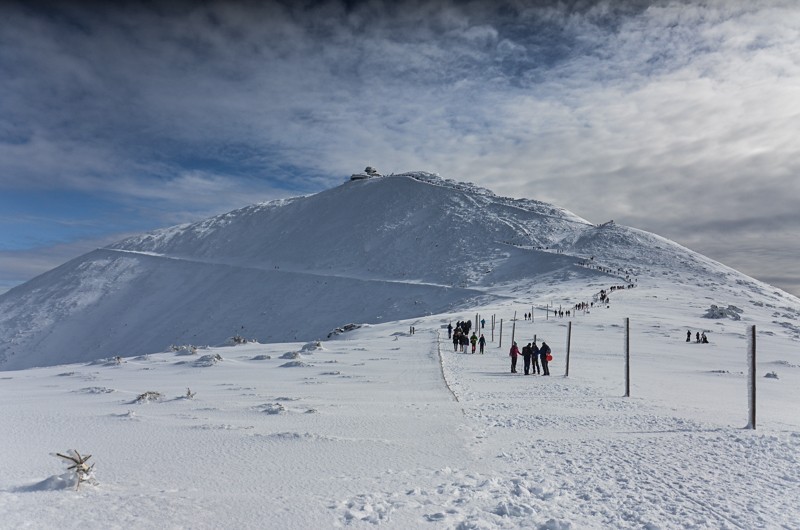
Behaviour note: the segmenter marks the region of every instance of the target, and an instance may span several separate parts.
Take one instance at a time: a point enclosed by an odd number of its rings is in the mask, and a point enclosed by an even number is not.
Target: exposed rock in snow
[[[729,318],[733,320],[740,320],[743,310],[730,304],[727,308],[722,308],[712,304],[708,310],[707,308],[705,315],[703,315],[704,318],[715,319]]]

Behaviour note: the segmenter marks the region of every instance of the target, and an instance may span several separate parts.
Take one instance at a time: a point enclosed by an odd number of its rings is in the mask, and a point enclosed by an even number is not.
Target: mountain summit
[[[529,305],[542,296],[552,296],[568,285],[588,292],[609,282],[637,282],[642,278],[657,276],[716,290],[735,285],[749,289],[755,296],[796,299],[658,236],[611,222],[595,225],[563,209],[535,200],[499,197],[485,189],[420,172],[353,180],[317,194],[253,205],[196,223],[176,226],[133,237],[79,257],[0,296],[0,369],[15,369],[161,351],[175,344],[220,345],[235,335],[269,342],[318,339],[343,324],[387,322],[469,308],[496,298],[518,299]]]

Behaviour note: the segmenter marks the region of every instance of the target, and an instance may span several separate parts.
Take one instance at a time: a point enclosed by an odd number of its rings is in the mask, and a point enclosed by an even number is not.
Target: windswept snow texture
[[[800,528],[800,414],[796,411],[800,384],[800,300],[655,235],[613,223],[596,226],[558,208],[535,201],[503,198],[470,185],[416,173],[351,182],[317,195],[249,207],[199,223],[143,235],[85,255],[0,296],[0,402],[5,403],[0,419],[0,526],[4,528],[258,528],[627,529],[745,529]],[[554,351],[549,377],[511,372],[508,351],[512,336],[520,345],[545,339]],[[485,320],[486,354],[455,353],[446,326],[465,319]],[[92,455],[95,483],[78,484],[55,453],[73,450]],[[748,429],[749,344],[756,348],[757,429]],[[631,397],[624,397],[625,321],[630,318]],[[714,306],[732,313],[707,318]],[[709,344],[693,341],[703,331]]]
[[[511,328],[505,327],[502,348],[498,328],[484,355],[455,353],[444,326],[472,316],[508,318],[526,307],[509,301],[456,313],[363,327],[335,340],[314,344],[248,344],[199,350],[192,358],[182,350],[100,363],[85,363],[0,373],[0,400],[7,404],[0,418],[3,446],[8,458],[0,459],[0,510],[3,528],[282,528],[498,529],[797,528],[800,523],[800,420],[796,405],[800,376],[798,345],[762,319],[752,321],[760,328],[758,374],[779,373],[780,379],[759,377],[758,429],[747,429],[746,340],[741,323],[724,321],[714,328],[709,345],[684,342],[686,320],[698,325],[705,319],[653,304],[653,296],[681,299],[680,287],[663,282],[618,293],[611,305],[573,316],[570,375],[565,377],[567,318],[546,317],[544,305],[535,310],[536,321],[515,320],[516,341],[546,338],[554,352],[550,377],[535,375],[510,374],[507,352]],[[73,449],[93,456],[95,482],[74,490],[75,480],[51,453]],[[631,398],[623,397],[623,316],[633,315]],[[563,283],[562,296],[578,300],[586,286]]]

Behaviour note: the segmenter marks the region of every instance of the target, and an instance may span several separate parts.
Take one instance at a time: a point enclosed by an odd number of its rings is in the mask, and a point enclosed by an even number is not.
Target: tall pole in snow
[[[571,340],[571,336],[572,320],[568,324],[567,334],[566,349],[566,360],[565,377],[569,377],[569,364],[570,358]]]
[[[625,393],[624,397],[630,397],[630,341],[629,322],[629,318],[625,318],[625,334],[624,339],[625,361]]]
[[[749,327],[747,335],[748,339],[749,388],[749,419],[748,428],[756,430],[756,327],[753,325]]]
[[[503,324],[503,320],[501,317],[500,321],[499,334],[499,348],[502,348],[502,332]]]
[[[512,338],[511,336],[512,345],[514,344],[515,338],[515,334],[516,316],[516,311],[515,313],[515,317],[513,321],[512,322]]]

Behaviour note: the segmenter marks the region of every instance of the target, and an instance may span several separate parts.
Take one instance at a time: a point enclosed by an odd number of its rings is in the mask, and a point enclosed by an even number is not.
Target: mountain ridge
[[[762,307],[779,304],[800,308],[800,301],[662,237],[613,223],[595,225],[564,209],[540,201],[499,197],[490,191],[421,171],[349,182],[313,195],[251,205],[198,222],[175,226],[132,237],[81,256],[0,296],[0,370],[161,351],[173,344],[219,345],[235,334],[270,342],[319,339],[335,328],[351,322],[378,323],[460,310],[493,300],[535,300],[547,296],[582,296],[613,282],[641,285],[650,277],[666,278],[692,289],[705,289],[721,298],[741,297],[742,285]]]

